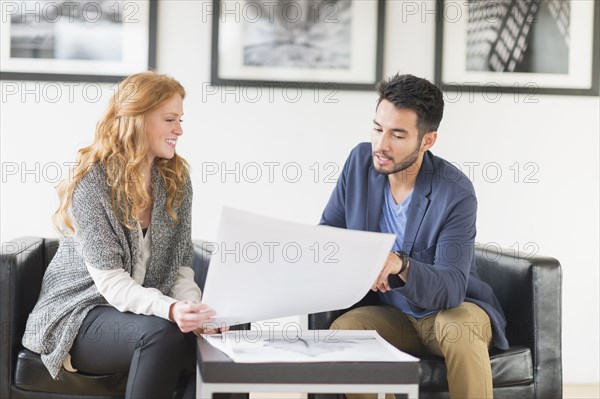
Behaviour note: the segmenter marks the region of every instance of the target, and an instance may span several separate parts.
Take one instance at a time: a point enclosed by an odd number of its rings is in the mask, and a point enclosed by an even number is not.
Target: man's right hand
[[[372,285],[371,290],[374,291],[386,292],[391,290],[388,280],[388,275],[397,275],[401,269],[402,263],[401,259],[393,252],[389,254],[385,264],[382,270],[376,280]],[[403,276],[400,276],[404,281],[407,276],[404,271]]]
[[[198,329],[202,329],[206,323],[214,323],[215,311],[209,308],[206,304],[202,304],[192,301],[184,300],[186,301],[178,301],[172,304],[171,305],[169,311],[169,319],[177,324],[183,333],[187,333]]]

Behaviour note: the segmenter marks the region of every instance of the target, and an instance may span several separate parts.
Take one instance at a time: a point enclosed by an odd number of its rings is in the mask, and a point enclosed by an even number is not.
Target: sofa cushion
[[[66,371],[62,373],[58,380],[53,380],[41,360],[40,356],[26,349],[19,351],[15,372],[15,385],[20,388],[25,390],[58,393],[79,394],[113,395],[117,392],[121,392],[125,395],[127,380],[127,374],[90,375],[77,372],[74,373]]]
[[[505,351],[492,351],[490,355],[494,387],[499,387],[511,385],[525,385],[530,384],[533,380],[533,369],[530,349],[522,346],[514,346]],[[448,390],[447,380],[446,376],[447,372],[446,366],[443,357],[421,357],[421,369],[420,390],[444,391]]]

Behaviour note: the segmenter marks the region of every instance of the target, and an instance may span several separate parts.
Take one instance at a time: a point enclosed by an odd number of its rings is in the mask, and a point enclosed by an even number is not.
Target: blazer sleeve
[[[346,219],[345,201],[346,199],[346,188],[348,173],[350,166],[350,159],[351,155],[345,163],[342,172],[339,177],[335,187],[323,212],[320,222],[321,225],[325,225],[342,228],[347,228]]]
[[[434,310],[452,308],[461,304],[465,297],[469,274],[474,257],[474,243],[476,232],[476,222],[477,202],[474,195],[470,195],[457,202],[449,213],[443,226],[440,231],[435,249],[435,256],[432,264],[420,261],[411,257],[407,280],[405,285],[395,289],[402,293],[413,304],[423,309]]]

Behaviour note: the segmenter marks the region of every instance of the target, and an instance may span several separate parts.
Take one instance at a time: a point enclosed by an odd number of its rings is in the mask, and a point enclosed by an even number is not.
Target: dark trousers
[[[128,312],[121,312],[111,306],[98,306],[90,311],[84,320],[70,353],[73,367],[82,372],[93,374],[128,373],[126,398],[161,399],[171,399],[181,375],[191,375],[185,394],[186,397],[193,397],[195,390],[195,376],[196,336],[192,333],[183,334],[176,324],[155,316],[138,315]]]

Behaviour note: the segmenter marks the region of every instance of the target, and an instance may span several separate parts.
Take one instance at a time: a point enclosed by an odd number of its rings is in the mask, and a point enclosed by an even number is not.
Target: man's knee
[[[484,344],[489,347],[491,340],[491,324],[489,318],[485,312],[476,305],[469,303],[463,303],[460,307],[445,310],[438,313],[436,317],[436,329],[435,331],[437,339],[441,346],[452,344],[448,348],[468,347]]]
[[[339,317],[331,324],[330,329],[341,330],[367,330],[374,329],[370,321],[373,317],[373,314],[369,310],[370,307],[360,307],[351,310],[347,312]]]

